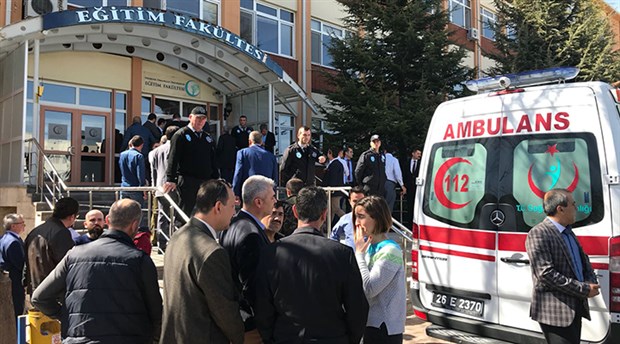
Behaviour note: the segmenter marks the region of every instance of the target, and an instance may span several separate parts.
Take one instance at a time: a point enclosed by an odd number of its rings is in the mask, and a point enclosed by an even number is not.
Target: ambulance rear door
[[[577,205],[577,221],[573,227],[582,245],[597,268],[597,261],[604,260],[607,253],[607,238],[611,232],[611,218],[608,205],[604,201],[608,196],[608,187],[603,187],[602,179],[605,167],[605,157],[596,98],[592,89],[585,86],[556,85],[531,88],[498,97],[502,102],[502,117],[506,119],[500,142],[498,193],[501,215],[506,221],[496,223],[498,227],[497,283],[499,324],[516,328],[540,332],[540,326],[528,317],[532,292],[531,269],[525,247],[527,232],[546,217],[542,207],[544,192],[554,188],[565,188],[572,192]],[[592,321],[583,321],[582,340],[598,342],[604,339],[608,329],[609,317],[603,296],[590,300]]]
[[[431,315],[437,316],[450,315],[490,323],[499,323],[499,304],[497,296],[497,228],[490,220],[491,213],[499,207],[499,192],[498,185],[500,161],[499,152],[499,141],[496,135],[490,135],[487,126],[489,119],[493,119],[491,132],[498,129],[495,121],[502,109],[501,98],[481,95],[444,103],[435,112],[426,143],[420,175],[424,181],[423,196],[417,198],[415,218],[419,228],[418,272],[420,299]]]

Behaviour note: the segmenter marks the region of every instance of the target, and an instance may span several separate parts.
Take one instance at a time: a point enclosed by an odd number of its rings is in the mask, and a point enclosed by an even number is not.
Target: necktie
[[[583,267],[578,247],[576,241],[575,243],[575,238],[572,234],[572,230],[571,226],[567,226],[562,233],[563,238],[567,245],[573,262],[573,266],[575,269],[578,280],[584,282],[583,271]]]
[[[348,179],[348,183],[352,183],[353,181],[353,174],[354,172],[352,168],[352,163],[350,159],[348,161],[347,159],[349,170],[349,174],[347,178]]]
[[[413,174],[415,174],[415,172],[417,165],[417,160],[413,160],[413,164],[411,172]]]

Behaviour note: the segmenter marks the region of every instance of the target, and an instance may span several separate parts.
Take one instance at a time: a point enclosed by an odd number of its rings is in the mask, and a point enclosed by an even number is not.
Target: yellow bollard
[[[28,310],[28,317],[30,337],[30,344],[61,344],[61,325],[59,321],[48,317],[39,311],[35,310]]]

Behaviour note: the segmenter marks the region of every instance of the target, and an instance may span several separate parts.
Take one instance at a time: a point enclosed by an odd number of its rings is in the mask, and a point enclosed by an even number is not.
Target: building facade
[[[0,208],[0,215],[14,210],[29,215],[31,206],[25,186],[42,177],[28,154],[35,148],[24,140],[35,139],[65,182],[71,185],[115,185],[120,178],[116,165],[124,132],[135,116],[145,117],[152,112],[165,119],[177,113],[186,118],[194,106],[203,106],[208,110],[212,135],[216,138],[225,129],[236,125],[240,115],[246,115],[250,125],[256,129],[266,123],[277,139],[276,153],[280,155],[295,138],[295,128],[301,125],[324,127],[316,105],[325,103],[324,93],[329,87],[323,75],[333,71],[326,44],[347,34],[343,26],[344,8],[333,0],[6,0],[0,2]],[[491,0],[445,0],[445,6],[449,11],[454,44],[467,48],[465,64],[483,71],[492,66],[494,61],[484,56],[493,49],[493,33],[489,26],[497,19]]]

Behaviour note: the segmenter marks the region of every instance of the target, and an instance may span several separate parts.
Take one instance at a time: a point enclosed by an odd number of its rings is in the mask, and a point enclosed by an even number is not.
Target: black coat
[[[384,196],[386,178],[385,167],[385,155],[378,153],[371,149],[370,149],[361,154],[355,169],[355,178],[358,183],[363,186],[368,195]]]
[[[151,132],[154,137],[156,141],[153,143],[159,143],[162,135],[162,133],[159,128],[156,124],[149,121],[145,121],[143,125],[145,127]]]
[[[67,337],[62,343],[87,343],[91,342],[106,343],[151,343],[154,338],[159,338],[162,310],[162,301],[157,280],[157,272],[154,264],[149,256],[135,247],[131,238],[125,232],[109,229],[98,239],[90,243],[78,246],[69,252],[52,273],[34,292],[32,302],[34,306],[45,314],[51,316],[58,316],[61,309],[58,300],[64,293],[69,322]]]
[[[323,177],[323,181],[322,186],[330,186],[335,187],[344,185],[344,168],[342,164],[339,160],[335,159],[330,162],[326,168],[325,173]]]
[[[249,146],[248,137],[249,139],[249,134],[253,131],[253,127],[249,127],[243,128],[239,126],[234,126],[231,131],[231,135],[235,138],[235,142],[237,150],[244,149],[242,148],[246,148]]]
[[[257,326],[265,344],[274,343],[313,343],[344,344],[359,343],[366,325],[369,306],[363,290],[361,275],[353,252],[349,247],[325,238],[316,228],[297,228],[293,234],[267,247],[262,251],[256,273],[256,294],[255,309]]]
[[[264,147],[266,150],[272,153],[274,153],[274,148],[276,143],[275,136],[273,132],[268,131],[265,138]]]
[[[263,230],[260,226],[249,214],[244,211],[240,211],[233,219],[229,229],[221,233],[219,242],[227,251],[230,257],[231,263],[233,281],[240,295],[240,313],[245,325],[245,330],[247,331],[255,329],[254,314],[252,301],[255,290],[254,279],[260,251],[270,243]]]
[[[190,127],[186,126],[175,132],[171,140],[166,175],[167,181],[177,183],[179,175],[192,177],[201,180],[218,179],[219,173],[215,164],[215,143],[211,136],[202,130],[202,138],[199,139]]]
[[[217,166],[220,168],[234,170],[235,166],[237,150],[236,147],[235,139],[231,134],[225,133],[219,136],[217,144],[216,153]]]
[[[315,164],[318,160],[321,154],[314,146],[310,145],[304,149],[296,142],[288,147],[283,154],[280,167],[280,185],[284,187],[290,178],[299,178],[304,182],[304,186],[315,185]]]

